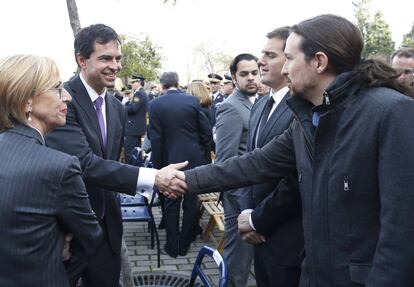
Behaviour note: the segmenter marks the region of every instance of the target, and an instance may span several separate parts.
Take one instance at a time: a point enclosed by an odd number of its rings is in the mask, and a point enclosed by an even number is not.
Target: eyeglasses
[[[60,88],[52,88],[49,90],[56,90],[58,93],[58,99],[62,99],[62,93],[63,87],[58,87]]]
[[[411,69],[409,68],[405,69],[399,69],[400,72],[402,72],[402,74],[407,76],[410,75],[414,75],[414,68]]]

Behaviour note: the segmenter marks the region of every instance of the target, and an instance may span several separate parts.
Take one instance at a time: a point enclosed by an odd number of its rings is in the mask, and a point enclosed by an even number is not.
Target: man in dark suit
[[[124,134],[126,115],[125,107],[115,98],[106,94],[106,87],[114,85],[117,73],[121,70],[121,42],[117,33],[111,28],[102,24],[96,24],[82,29],[76,36],[74,45],[77,64],[80,68],[80,74],[64,84],[65,89],[69,92],[73,100],[68,106],[66,125],[55,129],[46,139],[48,146],[78,157],[83,171],[83,177],[89,197],[90,203],[98,218],[104,234],[104,240],[95,255],[87,262],[82,277],[83,286],[94,286],[113,287],[118,286],[120,270],[120,252],[122,236],[122,222],[116,192],[126,193],[132,195],[142,188],[151,188],[154,184],[159,188],[168,183],[169,179],[165,177],[165,172],[125,165],[118,162]]]
[[[244,234],[244,238],[254,245],[254,262],[257,287],[269,287],[273,286],[286,287],[297,287],[300,279],[300,253],[303,248],[303,234],[301,208],[296,173],[279,182],[281,178],[276,178],[272,181],[246,188],[242,191],[248,194],[241,203],[243,211],[241,216],[249,216],[251,211],[254,211],[250,219],[256,231]],[[290,32],[290,27],[281,27],[267,34],[268,39],[262,51],[262,55],[258,62],[261,73],[261,82],[273,89],[269,96],[263,97],[254,105],[251,112],[248,143],[248,152],[256,148],[261,148],[273,138],[283,133],[289,126],[293,119],[293,115],[286,103],[289,93],[287,86],[287,79],[281,73],[286,58],[283,52],[286,40]],[[272,224],[269,229],[266,222],[272,222],[273,218],[272,214],[265,213],[267,205],[258,205],[275,190],[277,194],[277,205],[286,209],[285,221],[278,225]],[[259,234],[266,238],[265,243],[261,239]],[[263,225],[267,228],[260,229]]]
[[[127,111],[127,123],[125,129],[125,138],[124,143],[125,155],[125,159],[127,163],[131,164],[132,156],[132,152],[135,147],[141,147],[141,141],[146,132],[147,122],[147,116],[148,98],[143,87],[145,78],[139,75],[133,75],[130,83],[134,92],[127,103],[125,104]]]
[[[190,168],[205,164],[210,162],[210,147],[212,139],[211,128],[207,118],[201,111],[197,98],[184,93],[178,90],[178,75],[174,72],[166,72],[159,78],[163,88],[166,93],[161,97],[153,100],[150,107],[150,117],[148,133],[151,142],[152,152],[152,161],[155,168],[161,168],[171,163],[176,163],[188,159]],[[188,194],[184,196],[183,205],[183,220],[181,228],[181,232],[179,232],[179,220],[181,199],[165,199],[164,220],[166,231],[166,244],[164,248],[167,253],[172,257],[177,257],[177,255],[186,255],[190,245],[196,235],[200,233],[198,210],[197,205],[198,197],[194,194]]]

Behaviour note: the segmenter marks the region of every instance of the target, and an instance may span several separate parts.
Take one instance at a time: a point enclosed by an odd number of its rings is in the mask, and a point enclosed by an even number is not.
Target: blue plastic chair
[[[208,279],[206,274],[202,271],[201,266],[202,261],[205,255],[207,255],[213,258],[220,270],[220,277],[219,282],[217,286],[220,287],[227,287],[228,273],[226,264],[220,253],[218,251],[207,246],[203,246],[199,252],[195,261],[191,276],[190,282],[188,287],[193,287],[195,283],[197,276],[199,277],[203,284],[207,287],[211,287],[213,286]]]
[[[120,200],[121,206],[143,206],[148,205],[148,200],[142,195],[141,194],[137,194],[134,196],[124,194],[120,194]]]
[[[133,196],[125,195],[121,195],[121,206],[122,220],[125,222],[147,222],[148,226],[151,236],[151,248],[154,248],[154,234],[156,239],[157,247],[157,265],[160,269],[160,245],[158,233],[153,215],[151,209],[155,196],[156,192],[154,190],[153,193],[150,204],[144,196],[140,195]],[[142,205],[142,201],[144,202]]]

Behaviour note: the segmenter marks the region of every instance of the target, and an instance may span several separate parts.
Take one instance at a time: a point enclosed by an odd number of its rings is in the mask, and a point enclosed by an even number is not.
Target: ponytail
[[[356,79],[362,86],[367,88],[380,87],[387,87],[393,89],[410,97],[414,98],[414,87],[410,87],[400,82],[398,79],[402,72],[398,72],[385,62],[378,59],[367,59],[365,60],[361,60],[361,63],[354,68],[353,73]]]

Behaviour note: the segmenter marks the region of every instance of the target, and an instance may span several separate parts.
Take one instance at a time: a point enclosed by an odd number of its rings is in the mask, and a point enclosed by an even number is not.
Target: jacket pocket
[[[352,282],[360,283],[365,285],[367,281],[368,277],[370,271],[372,266],[371,264],[354,262],[350,261],[350,278]]]

